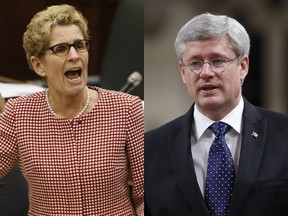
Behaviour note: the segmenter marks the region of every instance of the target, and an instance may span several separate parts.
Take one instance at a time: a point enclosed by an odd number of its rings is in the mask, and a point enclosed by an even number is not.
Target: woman
[[[4,176],[17,160],[29,186],[29,199],[30,205],[28,215],[126,215],[143,215],[144,173],[143,137],[144,127],[143,109],[139,98],[128,94],[106,90],[96,87],[87,87],[88,53],[90,38],[86,19],[73,7],[68,5],[50,6],[35,15],[28,26],[23,38],[23,44],[29,66],[40,76],[46,79],[48,87],[46,91],[35,93],[8,101],[3,112],[0,117],[0,177]],[[133,180],[133,186],[131,194],[127,182],[129,172]]]

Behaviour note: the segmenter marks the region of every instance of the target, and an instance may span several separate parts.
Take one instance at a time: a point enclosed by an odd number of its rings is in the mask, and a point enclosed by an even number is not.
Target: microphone
[[[122,92],[128,93],[132,91],[133,89],[139,85],[142,80],[142,76],[139,72],[135,71],[136,72],[131,73],[128,78],[126,84],[119,90]]]

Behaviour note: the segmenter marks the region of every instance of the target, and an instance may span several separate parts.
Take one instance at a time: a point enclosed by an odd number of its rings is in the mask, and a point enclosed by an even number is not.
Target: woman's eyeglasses
[[[76,51],[80,53],[83,53],[89,50],[90,45],[92,41],[91,40],[87,40],[83,39],[84,40],[79,40],[75,42],[72,44],[65,43],[57,44],[48,48],[45,49],[40,52],[40,55],[44,53],[49,50],[50,50],[57,56],[61,57],[67,55],[69,52],[71,47],[73,46]]]

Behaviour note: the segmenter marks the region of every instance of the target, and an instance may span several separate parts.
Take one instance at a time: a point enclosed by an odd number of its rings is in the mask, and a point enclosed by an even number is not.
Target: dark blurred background
[[[28,69],[24,51],[22,47],[22,37],[27,25],[35,13],[46,8],[48,6],[55,4],[71,4],[81,11],[88,20],[93,42],[90,50],[89,69],[89,84],[97,85],[107,89],[118,90],[125,84],[129,75],[134,71],[138,71],[143,75],[144,65],[143,42],[144,26],[144,19],[143,10],[144,0],[36,0],[27,0],[23,1],[5,1],[1,2],[0,13],[0,19],[2,32],[0,38],[2,45],[2,51],[0,55],[1,63],[0,81],[6,81],[10,79],[17,81],[38,80],[39,78],[34,72]],[[143,80],[139,86],[129,93],[140,96],[144,100]]]
[[[182,82],[178,68],[178,61],[174,49],[174,43],[177,33],[184,24],[194,16],[204,12],[209,12],[219,14],[225,14],[236,19],[245,27],[249,34],[251,39],[250,66],[248,75],[244,83],[243,90],[244,96],[254,104],[283,113],[288,113],[288,101],[287,97],[288,89],[287,84],[288,63],[287,65],[288,35],[288,1],[282,0],[244,0],[240,1],[236,0],[180,0],[176,1],[172,0],[145,0],[144,48],[145,68],[145,129],[149,130],[173,119],[187,111],[193,102],[190,98],[183,83]]]

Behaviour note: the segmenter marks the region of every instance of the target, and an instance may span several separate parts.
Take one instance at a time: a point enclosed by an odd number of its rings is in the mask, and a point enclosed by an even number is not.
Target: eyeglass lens
[[[73,44],[60,44],[56,45],[53,47],[51,47],[52,51],[58,56],[63,56],[67,54],[70,50],[72,46],[73,46],[76,51],[82,53],[82,52],[86,52],[89,49],[90,41],[86,40],[80,40],[78,41],[77,41]]]

